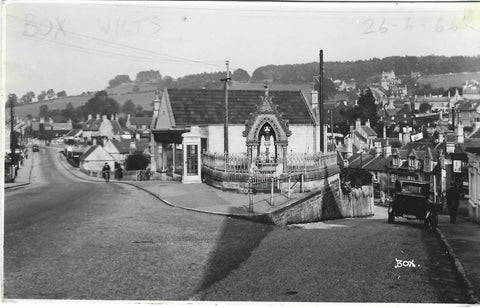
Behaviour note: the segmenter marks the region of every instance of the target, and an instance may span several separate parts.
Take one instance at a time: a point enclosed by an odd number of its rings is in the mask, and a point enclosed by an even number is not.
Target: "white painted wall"
[[[313,153],[315,149],[319,152],[319,140],[314,141],[314,129],[318,130],[315,138],[319,139],[320,133],[320,128],[306,125],[290,125],[290,129],[292,134],[289,139],[288,149],[294,152],[304,153],[308,150],[309,153]],[[246,152],[246,138],[241,135],[245,128],[245,125],[231,125],[229,128],[229,153],[239,153]],[[212,125],[208,127],[208,151],[212,153],[216,152],[219,153],[224,153],[224,145],[223,138],[224,136],[223,125]]]
[[[293,133],[289,138],[288,151],[292,150],[293,153],[305,153],[303,152],[313,153],[315,149],[313,148],[320,143],[318,142],[314,143],[314,127],[305,125],[290,125],[289,129]],[[319,139],[319,129],[316,135]]]
[[[246,138],[242,136],[242,133],[245,129],[245,125],[229,125],[228,131],[229,133],[229,153],[239,153],[246,152]],[[212,125],[208,127],[208,151],[212,153],[224,153],[224,129],[223,125]]]

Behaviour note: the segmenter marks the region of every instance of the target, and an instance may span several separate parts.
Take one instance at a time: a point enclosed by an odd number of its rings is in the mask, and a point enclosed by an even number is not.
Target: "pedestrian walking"
[[[123,171],[121,165],[117,162],[115,162],[115,177],[117,180],[121,180],[123,177]]]
[[[446,190],[446,195],[448,211],[450,216],[450,222],[452,223],[456,223],[456,220],[457,214],[460,198],[460,190],[458,184],[452,184],[450,188]]]

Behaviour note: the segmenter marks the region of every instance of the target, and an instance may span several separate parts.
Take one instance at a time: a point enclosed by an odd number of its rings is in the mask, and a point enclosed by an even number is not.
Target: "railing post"
[[[291,176],[289,173],[288,178],[288,190],[287,195],[290,200],[291,194]]]
[[[248,184],[249,203],[248,209],[249,213],[253,213],[253,192],[252,177],[249,177]]]
[[[273,198],[274,188],[274,179],[272,176],[271,181],[271,187],[270,202],[270,206],[271,206],[275,205],[273,204],[274,200]]]
[[[303,193],[304,193],[304,175],[302,172],[301,177],[300,188],[300,192]]]

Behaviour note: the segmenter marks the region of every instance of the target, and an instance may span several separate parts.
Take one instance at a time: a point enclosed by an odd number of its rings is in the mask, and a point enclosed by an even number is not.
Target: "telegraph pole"
[[[323,120],[324,114],[324,89],[323,91],[324,86],[323,77],[324,79],[323,68],[323,50],[320,50],[320,57],[319,68],[320,80],[319,78],[320,83],[319,92],[320,90],[319,100],[320,122],[320,148],[321,152],[325,152],[324,128],[324,118]]]
[[[229,143],[228,138],[229,113],[228,110],[228,83],[231,79],[229,73],[229,62],[227,59],[226,64],[226,78],[221,79],[222,82],[224,82],[225,100],[225,112],[224,133],[224,151],[227,155],[229,151],[228,146]]]
[[[12,94],[8,95],[10,106],[10,130],[11,128],[10,137],[10,141],[11,159],[12,165],[15,166],[15,147],[16,143],[15,141],[14,122],[14,112],[15,96]]]

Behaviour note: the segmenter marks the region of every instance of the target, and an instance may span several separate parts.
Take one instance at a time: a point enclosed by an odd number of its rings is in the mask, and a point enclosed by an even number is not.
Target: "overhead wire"
[[[219,68],[222,66],[211,63],[194,59],[191,59],[153,51],[142,48],[131,46],[124,44],[114,42],[87,35],[78,33],[68,30],[61,28],[62,32],[68,33],[82,38],[92,40],[120,48],[127,48],[133,50],[138,51],[149,54],[155,56],[159,56],[171,58],[170,60],[172,61],[176,60],[178,63],[182,62],[186,63],[186,62],[206,65]],[[20,23],[23,19],[19,17],[11,15],[6,16],[12,18]],[[30,23],[39,26],[45,26],[45,24],[39,23],[35,23],[30,21]],[[55,30],[60,30],[58,26]]]

